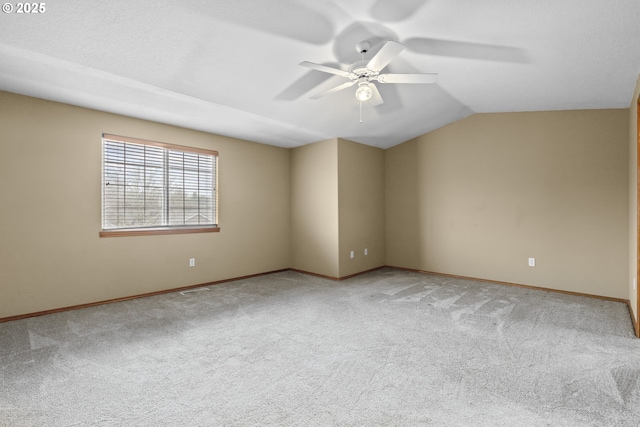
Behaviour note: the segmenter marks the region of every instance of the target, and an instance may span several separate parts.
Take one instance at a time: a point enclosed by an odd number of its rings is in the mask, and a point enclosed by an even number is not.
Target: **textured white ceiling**
[[[38,97],[283,147],[293,147],[338,136],[384,149],[475,113],[629,107],[640,68],[640,0],[360,0],[157,0],[153,2],[69,0],[48,2],[44,14],[0,14],[0,90]],[[340,78],[297,66],[303,60],[344,68],[360,58],[354,46],[365,39],[373,43],[370,56],[387,40],[399,41],[407,47],[384,71],[405,73],[436,72],[440,75],[435,85],[379,85],[385,104],[375,107],[363,103],[363,123],[359,123],[359,105],[351,88],[316,100],[308,98],[315,88]]]

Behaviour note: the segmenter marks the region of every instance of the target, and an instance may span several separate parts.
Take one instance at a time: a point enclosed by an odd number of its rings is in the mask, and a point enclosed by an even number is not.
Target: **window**
[[[99,236],[104,237],[157,234],[169,234],[219,231],[217,220],[217,152],[107,134],[103,134],[102,230]]]

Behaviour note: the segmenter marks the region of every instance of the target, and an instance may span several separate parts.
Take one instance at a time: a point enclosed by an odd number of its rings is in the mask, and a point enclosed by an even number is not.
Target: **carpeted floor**
[[[383,269],[340,282],[335,282],[290,271],[212,286],[209,291],[169,294],[0,324],[0,426],[504,426],[640,426],[640,339],[635,338],[626,304],[389,269]]]

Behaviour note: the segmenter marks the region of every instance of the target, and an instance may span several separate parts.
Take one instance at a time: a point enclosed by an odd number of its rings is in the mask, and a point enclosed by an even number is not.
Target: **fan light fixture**
[[[363,82],[358,84],[358,88],[355,93],[356,99],[359,101],[364,102],[362,101],[367,101],[372,98],[373,94],[373,92],[371,88],[370,87],[368,82]]]

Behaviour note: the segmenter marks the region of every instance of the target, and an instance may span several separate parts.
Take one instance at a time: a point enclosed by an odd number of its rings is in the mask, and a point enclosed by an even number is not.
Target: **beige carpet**
[[[627,307],[621,303],[387,269],[383,269],[338,283],[290,271],[210,287],[209,291],[159,296],[0,324],[0,426],[480,426],[640,426],[640,340],[634,337]]]

